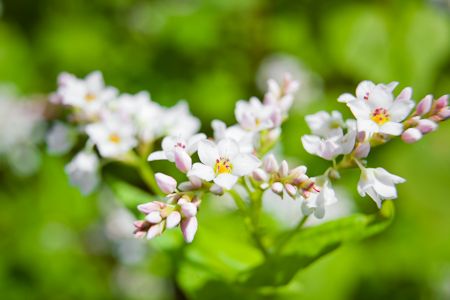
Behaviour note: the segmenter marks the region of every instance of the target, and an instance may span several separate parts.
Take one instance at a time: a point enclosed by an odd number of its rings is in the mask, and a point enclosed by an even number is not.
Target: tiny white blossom
[[[239,123],[242,128],[249,131],[259,131],[267,129],[274,127],[279,126],[281,122],[281,110],[277,106],[273,105],[265,105],[255,97],[253,97],[248,101],[241,100],[236,103],[235,110],[235,115],[236,119]]]
[[[132,149],[137,145],[137,141],[135,137],[136,131],[133,125],[128,122],[123,122],[123,120],[115,116],[110,115],[100,122],[87,125],[86,127],[86,132],[91,140],[92,140],[97,147],[102,157],[118,157]]]
[[[168,109],[163,113],[163,117],[161,119],[161,124],[158,124],[162,130],[162,135],[175,136],[179,136],[184,138],[188,138],[193,135],[198,131],[200,127],[200,123],[199,119],[190,114],[188,104],[184,101],[180,101],[174,106]]]
[[[98,157],[94,153],[83,151],[77,154],[70,163],[66,165],[65,170],[69,177],[71,184],[78,187],[82,193],[86,195],[90,193],[95,189],[99,182],[99,172],[98,174],[99,161]]]
[[[347,102],[347,104],[356,118],[357,122],[358,131],[363,131],[370,135],[374,133],[379,133],[397,136],[401,134],[403,130],[403,126],[401,122],[407,117],[415,104],[408,98],[409,90],[403,92],[395,100],[391,91],[382,85],[376,85],[370,92],[367,97],[354,99]]]
[[[382,168],[361,168],[361,176],[357,187],[358,191],[361,196],[369,195],[375,202],[380,209],[383,200],[388,199],[393,199],[397,198],[397,193],[395,185],[401,183],[405,182],[406,180],[398,176],[392,174],[388,172]]]
[[[333,110],[331,114],[324,111],[319,112],[311,115],[307,115],[305,118],[306,121],[313,134],[324,137],[330,137],[335,136],[342,135],[342,129],[345,125],[340,112]]]
[[[49,154],[64,154],[68,152],[72,147],[75,142],[76,135],[73,129],[61,122],[56,122],[51,128],[48,132],[46,136],[46,142]]]
[[[255,147],[257,135],[253,132],[242,129],[239,125],[235,125],[227,127],[225,123],[219,120],[212,120],[211,126],[214,131],[214,140],[217,142],[224,139],[232,139],[236,141],[239,145],[241,152],[246,153],[252,153]]]
[[[302,206],[302,211],[304,215],[310,215],[312,212],[318,218],[323,218],[325,215],[325,207],[334,204],[339,200],[336,197],[335,192],[331,185],[330,181],[324,176],[322,176],[315,179],[316,185],[320,188],[319,192],[314,191],[303,201]]]
[[[341,102],[346,103],[353,100],[368,100],[370,95],[376,87],[378,87],[384,89],[388,92],[392,92],[398,84],[398,82],[392,82],[388,84],[380,84],[376,85],[371,81],[366,80],[359,83],[356,89],[356,96],[353,95],[349,93],[345,93],[341,95],[338,97],[338,101]]]
[[[355,144],[356,131],[349,129],[349,131],[344,135],[341,134],[327,138],[323,138],[316,135],[306,135],[302,136],[301,140],[304,148],[308,153],[321,157],[328,160],[332,160],[339,155],[344,154],[348,154],[352,151]]]
[[[165,137],[162,141],[162,151],[156,151],[150,154],[148,158],[149,161],[160,160],[168,160],[175,163],[175,151],[180,150],[186,152],[190,156],[194,154],[197,151],[199,142],[202,140],[206,139],[206,135],[202,133],[196,134],[187,139],[180,137],[173,136],[169,136]]]
[[[102,74],[101,72],[97,71],[88,74],[85,79],[79,79],[70,74],[64,73],[59,76],[59,87],[57,93],[61,100],[62,104],[69,105],[80,110],[87,117],[93,117],[100,113],[105,103],[115,98],[117,94],[117,90],[112,87],[105,87]]]
[[[225,139],[216,144],[208,140],[202,140],[199,144],[198,153],[201,163],[195,163],[192,168],[188,173],[188,176],[197,176],[197,177],[207,181],[214,181],[214,183],[225,189],[231,189],[240,176],[249,175],[260,165],[260,161],[254,156],[250,154],[246,154],[241,152],[238,144],[233,140],[229,139]]]

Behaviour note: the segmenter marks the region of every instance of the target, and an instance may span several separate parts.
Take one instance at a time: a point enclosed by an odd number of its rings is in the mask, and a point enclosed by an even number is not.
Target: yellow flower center
[[[390,116],[387,110],[383,108],[376,108],[371,115],[371,119],[376,123],[380,125],[382,125],[390,120]]]
[[[87,102],[91,102],[95,100],[96,99],[96,95],[92,93],[87,93],[85,96],[85,101]]]
[[[114,133],[110,134],[109,138],[110,142],[111,142],[116,144],[120,142],[121,140],[120,136]]]
[[[218,174],[228,173],[228,174],[232,172],[232,169],[233,167],[229,160],[230,159],[224,158],[219,158],[221,159],[217,159],[216,162],[214,169],[215,173]]]

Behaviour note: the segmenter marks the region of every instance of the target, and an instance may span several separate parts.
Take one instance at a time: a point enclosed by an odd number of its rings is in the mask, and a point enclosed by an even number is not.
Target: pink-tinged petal
[[[177,183],[175,179],[170,176],[167,175],[162,173],[156,173],[155,176],[156,181],[158,186],[164,193],[169,194],[175,191]]]
[[[197,231],[198,227],[198,222],[196,217],[186,219],[182,220],[181,224],[181,228],[184,238],[187,243],[191,243],[193,240]]]
[[[143,213],[146,214],[148,214],[153,211],[161,209],[160,208],[160,206],[158,202],[148,202],[150,203],[141,204],[137,206],[138,210]]]
[[[394,81],[392,82],[391,82],[387,84],[379,84],[382,86],[387,89],[387,90],[391,92],[398,86],[399,82],[395,81]]]
[[[377,85],[370,94],[367,102],[372,110],[376,108],[383,108],[387,109],[391,106],[394,99],[391,91],[390,91],[381,85]]]
[[[196,216],[197,212],[197,206],[194,204],[190,202],[184,203],[186,204],[181,205],[181,209],[182,213],[185,218],[190,218]]]
[[[317,136],[313,135],[303,135],[301,139],[304,149],[309,153],[314,155],[318,153],[321,142],[321,138]]]
[[[188,177],[190,178],[193,176],[204,180],[209,181],[213,180],[215,176],[213,168],[209,166],[205,165],[201,163],[194,163],[194,164],[192,168],[188,173]]]
[[[224,194],[224,191],[222,187],[216,184],[213,184],[210,189],[209,191],[214,194],[220,196]]]
[[[367,157],[370,152],[370,143],[366,142],[367,143],[362,143],[358,145],[359,146],[355,149],[354,156],[357,158],[363,158]]]
[[[219,159],[219,153],[216,145],[212,142],[208,140],[201,140],[198,144],[198,152],[199,158],[202,163],[211,167],[215,165],[217,159]]]
[[[448,106],[448,95],[444,95],[440,97],[435,101],[435,110],[438,111]]]
[[[238,154],[238,155],[234,157],[231,161],[232,167],[232,173],[238,176],[242,176],[252,174],[250,173],[258,167],[259,167],[261,163],[259,159],[253,155],[249,154]]]
[[[234,175],[225,173],[221,174],[220,174],[214,179],[214,183],[227,190],[230,190],[234,185],[237,181],[238,177]]]
[[[198,134],[196,134],[190,138],[189,138],[187,142],[187,146],[186,151],[191,155],[197,151],[199,142],[202,140],[206,140],[206,135],[202,133]]]
[[[272,191],[277,194],[280,195],[282,195],[283,191],[284,188],[282,183],[278,182],[274,182],[271,186]]]
[[[181,219],[181,214],[177,211],[173,211],[175,212],[170,213],[167,218],[166,221],[166,227],[170,229],[175,227],[180,223]]]
[[[420,116],[422,116],[430,112],[432,105],[433,99],[432,95],[427,95],[419,102],[416,108],[416,114]]]
[[[420,130],[416,128],[409,128],[401,135],[401,139],[406,143],[412,143],[416,142],[422,138],[422,134]]]
[[[155,151],[149,155],[147,160],[149,161],[162,160],[167,160],[167,157],[164,151]]]
[[[356,99],[355,96],[354,96],[349,93],[345,93],[341,95],[338,98],[338,102],[345,103],[347,103],[348,102]]]
[[[257,181],[267,181],[269,177],[268,178],[268,174],[262,169],[258,168],[252,172],[252,177]]]
[[[356,98],[368,100],[365,98],[367,98],[371,91],[375,88],[375,84],[371,81],[365,80],[367,81],[361,81],[363,82],[359,83],[356,89],[356,95],[358,97]]]
[[[273,173],[277,171],[279,167],[278,164],[278,163],[274,155],[272,154],[268,154],[264,159],[263,164],[263,168],[266,172],[271,173]]]
[[[396,100],[388,110],[388,112],[390,116],[390,120],[394,122],[400,122],[404,120],[410,113],[414,106],[414,102],[409,100]]]
[[[191,169],[192,164],[192,160],[188,153],[186,151],[179,148],[176,148],[174,154],[175,162],[176,166],[181,172],[185,173]]]
[[[368,104],[362,100],[352,100],[354,101],[349,101],[347,104],[350,109],[355,117],[359,120],[362,119],[366,119],[370,118],[371,110]]]
[[[152,239],[157,236],[162,234],[161,233],[163,232],[164,228],[164,224],[163,222],[151,226],[148,231],[147,234],[147,239]]]
[[[86,76],[85,81],[87,86],[89,90],[90,91],[94,92],[98,92],[104,88],[104,83],[102,73],[99,71],[95,71]]]
[[[401,177],[388,172],[388,171],[382,168],[376,168],[374,173],[377,179],[386,183],[392,183],[397,184],[406,182],[406,180],[405,179]]]
[[[232,159],[238,154],[239,154],[239,146],[236,141],[235,141],[231,139],[224,139],[219,142],[217,147],[218,149],[219,156],[223,158],[227,158]]]
[[[396,98],[396,101],[401,100],[410,100],[412,96],[412,93],[413,91],[411,87],[405,87]]]
[[[291,197],[295,199],[295,198],[297,194],[297,189],[296,187],[292,185],[287,183],[287,184],[284,185],[284,187],[286,191]]]
[[[403,126],[401,123],[391,122],[387,122],[380,127],[380,132],[382,133],[391,135],[396,136],[401,135],[403,131]]]
[[[342,149],[341,150],[342,153],[340,154],[348,154],[353,150],[355,143],[356,138],[356,134],[357,134],[355,130],[350,130],[348,133],[339,140],[340,145]]]
[[[286,177],[288,176],[289,168],[288,164],[286,160],[283,160],[280,165],[280,167],[278,171],[278,172],[281,178],[282,177]]]

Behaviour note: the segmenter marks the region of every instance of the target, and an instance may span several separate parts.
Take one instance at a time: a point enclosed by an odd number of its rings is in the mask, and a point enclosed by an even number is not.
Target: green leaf
[[[357,241],[375,234],[385,229],[391,222],[394,215],[394,207],[392,201],[385,201],[383,207],[377,214],[373,215],[355,214],[348,217],[332,221],[313,227],[305,229],[295,234],[281,251],[281,253],[272,255],[262,264],[239,275],[238,282],[248,287],[277,286],[282,286],[288,284],[297,272],[305,268],[325,255],[335,250],[341,245],[347,242]]]

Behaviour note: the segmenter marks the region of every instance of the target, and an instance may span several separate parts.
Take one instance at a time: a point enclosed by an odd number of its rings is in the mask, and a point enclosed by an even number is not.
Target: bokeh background
[[[263,94],[267,76],[279,76],[286,70],[302,81],[303,86],[289,120],[284,126],[281,151],[293,161],[305,163],[318,174],[327,168],[326,163],[307,154],[301,147],[300,135],[307,132],[304,115],[323,109],[339,109],[349,116],[347,109],[335,100],[341,92],[353,92],[358,82],[367,79],[377,82],[400,81],[400,88],[414,86],[414,99],[419,100],[429,93],[439,96],[450,91],[450,3],[444,0],[341,1],[175,0],[146,1],[118,0],[0,0],[0,83],[16,94],[20,101],[41,101],[56,88],[56,77],[63,70],[83,77],[92,70],[102,70],[107,83],[124,92],[150,91],[153,100],[168,106],[186,98],[193,113],[201,119],[205,131],[210,132],[210,121],[216,117],[232,124],[235,101]],[[107,189],[87,198],[69,185],[63,168],[69,157],[52,157],[45,154],[45,145],[40,145],[9,164],[11,156],[3,155],[0,164],[0,294],[2,299],[175,299],[193,298],[209,299],[209,289],[220,290],[220,286],[202,287],[202,272],[183,266],[184,251],[204,247],[210,237],[210,253],[231,252],[249,254],[245,240],[240,239],[234,214],[221,213],[216,204],[205,205],[200,221],[199,246],[172,247],[171,243],[179,243],[179,236],[153,243],[135,241],[129,237],[129,224],[134,218],[115,201]],[[396,141],[378,149],[370,156],[369,166],[380,166],[407,179],[407,183],[400,185],[396,217],[392,225],[382,234],[357,244],[346,245],[296,276],[292,283],[279,293],[281,299],[450,299],[450,199],[448,195],[450,178],[450,125],[443,123],[438,131],[411,145]],[[340,183],[342,189],[347,191],[338,212],[374,211],[374,204],[367,198],[361,199],[356,192],[357,172],[347,171]],[[31,155],[39,165],[35,173],[20,172],[20,168]],[[2,138],[14,131],[14,123],[0,121]],[[11,115],[3,105],[2,117]]]

